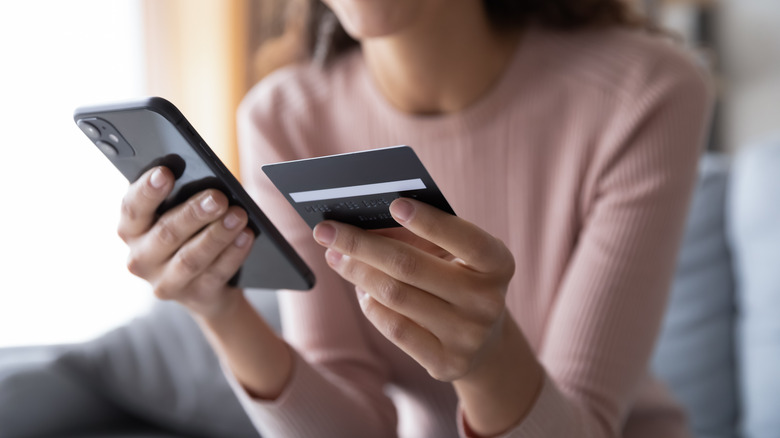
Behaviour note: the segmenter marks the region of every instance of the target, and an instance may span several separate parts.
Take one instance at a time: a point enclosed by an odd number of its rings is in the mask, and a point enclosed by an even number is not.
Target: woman
[[[642,29],[619,0],[502,1],[498,0],[326,0],[345,30],[361,47],[328,53],[326,66],[309,62],[274,73],[251,91],[240,109],[242,172],[249,190],[315,271],[318,285],[309,293],[283,293],[281,299],[287,342],[278,339],[238,291],[225,285],[245,257],[252,238],[246,227],[246,214],[215,191],[206,191],[154,221],[154,210],[172,187],[171,172],[155,168],[128,189],[118,230],[131,249],[129,269],[152,283],[159,298],[178,300],[196,316],[218,352],[236,392],[263,436],[346,437],[416,436],[607,437],[686,437],[681,413],[646,369],[663,310],[708,111],[708,91],[695,67],[665,40]],[[412,200],[395,200],[390,211],[403,227],[400,232],[372,233],[334,222],[321,222],[312,234],[260,172],[260,164],[399,144],[412,145],[458,214],[457,218]]]

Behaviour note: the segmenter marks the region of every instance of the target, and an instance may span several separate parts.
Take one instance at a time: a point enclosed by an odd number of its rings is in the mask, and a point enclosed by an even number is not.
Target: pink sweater
[[[362,315],[353,288],[326,266],[323,248],[313,242],[310,230],[260,171],[260,164],[402,144],[412,145],[457,214],[502,239],[514,254],[517,267],[507,298],[508,308],[547,371],[544,385],[529,415],[505,435],[511,437],[684,437],[687,433],[682,414],[648,371],[648,361],[659,329],[709,109],[709,91],[699,70],[669,42],[637,32],[619,30],[560,33],[534,28],[524,37],[504,75],[486,96],[460,113],[440,116],[413,116],[396,111],[376,89],[359,50],[347,54],[326,71],[310,65],[287,68],[265,79],[250,92],[240,110],[242,174],[251,194],[314,270],[318,281],[314,291],[280,293],[285,336],[297,353],[292,379],[277,401],[252,400],[226,371],[236,392],[263,437],[451,437],[464,434],[452,385],[433,380],[422,367],[380,335]]]

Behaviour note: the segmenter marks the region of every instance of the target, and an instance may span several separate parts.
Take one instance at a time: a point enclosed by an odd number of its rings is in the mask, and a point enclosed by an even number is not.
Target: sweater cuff
[[[295,436],[317,436],[318,430],[298,430],[306,428],[306,422],[300,421],[301,412],[305,412],[310,415],[319,411],[308,395],[310,388],[318,386],[316,373],[294,348],[290,347],[293,359],[293,368],[288,381],[281,394],[273,400],[256,399],[251,396],[236,378],[228,363],[221,357],[219,357],[220,366],[229,384],[257,430],[264,436],[287,436],[295,429]]]
[[[565,399],[549,376],[545,373],[541,390],[531,409],[523,420],[511,429],[494,438],[537,438],[542,436],[553,438],[575,436],[570,434],[570,427],[574,413]],[[459,406],[458,411],[458,429],[461,438],[483,438],[478,435],[471,433],[463,412]]]

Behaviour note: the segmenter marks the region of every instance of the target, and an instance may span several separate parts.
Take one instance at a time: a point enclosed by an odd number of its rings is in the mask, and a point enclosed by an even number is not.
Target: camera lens
[[[97,127],[87,122],[80,120],[77,123],[78,127],[92,140],[98,140],[100,137],[100,132]]]
[[[107,142],[103,141],[96,141],[95,144],[104,154],[110,157],[112,157],[118,155],[118,151],[117,150],[114,146]]]

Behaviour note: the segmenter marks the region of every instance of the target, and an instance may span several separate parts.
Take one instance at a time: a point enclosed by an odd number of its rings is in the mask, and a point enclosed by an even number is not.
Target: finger
[[[395,239],[422,250],[439,258],[450,260],[453,258],[449,253],[437,245],[414,234],[410,231],[402,227],[392,227],[394,228],[389,228],[370,230],[370,232],[376,234]]]
[[[226,196],[217,190],[210,189],[195,195],[184,203],[179,205],[162,215],[133,250],[133,256],[141,265],[152,266],[158,264],[172,257],[180,247],[203,228],[221,217],[238,232],[240,221],[246,220],[246,213],[239,208],[231,208],[227,215],[228,203]]]
[[[381,334],[428,370],[435,379],[443,380],[447,378],[440,371],[444,356],[444,352],[441,342],[430,332],[406,317],[388,308],[380,303],[369,295],[365,294],[359,299],[361,308],[365,316],[377,329]]]
[[[326,259],[329,265],[345,279],[361,290],[366,292],[384,306],[407,317],[416,323],[432,332],[440,339],[448,333],[452,332],[451,327],[456,326],[457,319],[453,311],[453,305],[434,295],[402,282],[373,267],[351,257],[342,255],[334,250],[329,249],[326,253]]]
[[[245,228],[233,241],[200,276],[196,281],[200,287],[206,290],[217,290],[223,287],[239,270],[249,254],[254,239],[254,235],[250,228]]]
[[[223,251],[236,240],[246,224],[247,217],[245,212],[240,207],[232,207],[222,220],[213,222],[178,249],[164,268],[164,274],[156,286],[155,292],[159,297],[167,299],[175,298],[184,285],[191,283],[195,278],[210,268],[212,264]],[[228,219],[233,215],[239,216],[239,224],[233,225]]]
[[[120,237],[126,242],[130,239],[146,232],[156,220],[155,213],[158,207],[170,192],[173,186],[174,177],[170,170],[164,167],[155,167],[143,174],[140,178],[130,185],[128,190],[122,201],[120,218],[117,231]]]
[[[476,287],[476,284],[463,284],[475,280],[463,275],[455,275],[458,266],[398,240],[371,233],[353,226],[333,221],[323,221],[314,228],[314,237],[318,242],[331,249],[372,266],[400,281],[429,292],[447,301],[460,304],[459,297],[454,292],[465,287]]]
[[[461,260],[467,265],[480,272],[487,273],[508,270],[514,271],[514,263],[512,255],[502,242],[475,225],[456,216],[447,213],[427,204],[407,198],[398,198],[390,206],[390,211],[396,221],[413,233],[439,246]]]

